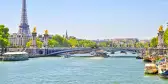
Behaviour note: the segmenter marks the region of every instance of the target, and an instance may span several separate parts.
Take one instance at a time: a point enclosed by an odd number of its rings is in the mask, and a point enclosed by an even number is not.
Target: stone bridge
[[[28,48],[30,49],[26,49],[26,53],[27,52],[31,55],[32,54],[39,55],[50,56],[54,56],[65,53],[69,53],[82,52],[90,52],[93,50],[90,48],[49,48],[45,49],[45,48],[38,49],[34,49]],[[32,53],[35,51],[37,53]]]
[[[100,48],[106,51],[113,52],[121,51],[132,52],[139,53],[144,52],[145,49],[143,48]]]
[[[40,55],[47,56],[56,56],[60,54],[69,53],[80,53],[78,52],[85,53],[89,53],[94,49],[90,48],[69,48],[65,47],[65,48],[60,47],[62,48],[56,47],[58,48],[43,48],[37,49],[39,48],[35,49],[31,48],[25,49],[21,48],[23,49],[16,49],[16,48],[13,50],[18,51],[23,51],[24,49],[24,51],[29,53],[31,55],[37,55],[42,56]],[[95,50],[102,50],[112,52],[122,51],[126,51],[131,52],[140,53],[144,52],[144,49],[142,48],[99,48]],[[12,50],[14,49],[9,49]]]

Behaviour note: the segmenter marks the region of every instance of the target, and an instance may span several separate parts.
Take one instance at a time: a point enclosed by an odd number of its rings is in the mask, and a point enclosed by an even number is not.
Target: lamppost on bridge
[[[164,55],[164,51],[168,49],[165,48],[164,41],[164,37],[163,39],[164,33],[163,27],[162,24],[159,28],[158,33],[158,43],[157,48],[152,48],[148,49],[149,55],[153,55],[154,52],[154,55]]]

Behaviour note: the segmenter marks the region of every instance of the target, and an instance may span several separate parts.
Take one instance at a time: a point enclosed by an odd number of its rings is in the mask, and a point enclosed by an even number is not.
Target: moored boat
[[[144,57],[143,60],[145,62],[152,62],[150,58],[151,57]]]
[[[112,51],[111,54],[115,54],[116,53]]]
[[[168,79],[168,70],[165,71],[159,75],[161,76],[159,77],[163,78]]]
[[[144,69],[145,74],[157,74],[158,72],[158,70],[156,64],[148,63],[150,64],[145,64],[145,71]]]
[[[128,54],[127,53],[126,51],[120,51],[120,53]]]
[[[166,56],[165,58],[158,62],[158,68],[159,76],[162,78],[168,79],[168,64]]]
[[[143,57],[141,56],[137,56],[136,59],[143,59]]]
[[[2,61],[21,61],[28,60],[28,56],[29,57],[27,52],[6,52],[8,53],[4,53],[2,57]]]

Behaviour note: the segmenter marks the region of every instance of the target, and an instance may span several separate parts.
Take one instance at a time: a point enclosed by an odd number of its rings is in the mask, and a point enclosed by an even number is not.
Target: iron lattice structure
[[[26,0],[22,0],[22,7],[21,20],[19,27],[19,32],[17,33],[22,34],[23,34],[27,36],[31,36],[31,35],[28,23],[27,14],[26,4]]]

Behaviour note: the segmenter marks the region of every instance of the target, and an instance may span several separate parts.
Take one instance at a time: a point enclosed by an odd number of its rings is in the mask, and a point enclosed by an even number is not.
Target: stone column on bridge
[[[44,47],[47,48],[48,48],[48,39],[49,35],[48,34],[48,30],[45,30],[44,37]]]
[[[31,43],[32,53],[34,55],[36,55],[36,47],[37,49],[36,36],[37,36],[36,27],[34,27],[34,29],[32,33],[32,45]]]
[[[161,25],[158,31],[158,43],[157,47],[159,51],[158,53],[159,55],[163,55],[164,53],[163,54],[164,44],[163,36],[164,36],[163,26]]]
[[[160,26],[159,30],[158,31],[158,43],[157,48],[162,49],[164,48],[164,42],[163,37],[164,35],[163,26]]]
[[[43,45],[45,49],[44,52],[45,55],[48,54],[48,41],[49,35],[48,34],[48,30],[45,30],[44,36],[44,40]]]

